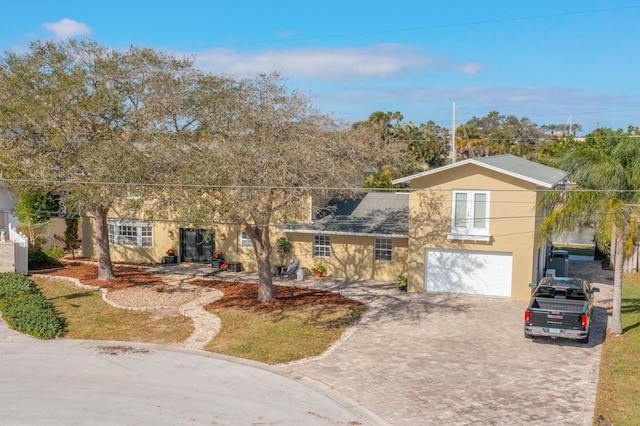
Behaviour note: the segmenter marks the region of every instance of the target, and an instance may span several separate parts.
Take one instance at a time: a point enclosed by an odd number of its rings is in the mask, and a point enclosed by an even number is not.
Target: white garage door
[[[442,292],[487,295],[511,297],[512,268],[512,255],[508,253],[484,252],[474,251],[436,250],[427,250],[425,262],[425,292]]]

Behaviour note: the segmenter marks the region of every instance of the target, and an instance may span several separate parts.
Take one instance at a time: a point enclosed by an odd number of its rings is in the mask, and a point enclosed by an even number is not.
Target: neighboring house
[[[2,184],[2,181],[0,181],[0,230],[4,230],[7,232],[9,223],[13,224],[17,224],[17,219],[13,215],[14,210],[17,200],[15,194]]]
[[[327,274],[354,280],[394,281],[398,275],[406,273],[409,233],[408,223],[409,205],[409,193],[369,192],[353,199],[330,201],[312,223],[304,224],[288,224],[280,226],[278,230],[293,242],[294,257],[300,260],[301,267],[311,268],[320,261],[327,267]]]
[[[28,273],[28,243],[24,237],[18,233],[15,228],[18,222],[13,213],[17,201],[14,193],[4,186],[0,180],[0,272],[13,272]]]
[[[547,250],[547,242],[537,240],[536,229],[546,213],[536,207],[545,191],[564,184],[567,176],[565,172],[512,155],[500,155],[466,160],[393,181],[394,184],[408,183],[410,190],[409,236],[407,269],[408,277],[408,290],[416,292],[446,292],[510,297],[525,300],[530,297],[529,283],[536,282],[543,275]]]

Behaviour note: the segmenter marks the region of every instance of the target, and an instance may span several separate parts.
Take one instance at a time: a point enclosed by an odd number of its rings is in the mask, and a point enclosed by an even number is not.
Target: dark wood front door
[[[203,229],[181,228],[180,231],[180,258],[181,262],[201,262],[203,263],[212,261],[212,256],[215,249],[214,236],[212,232]]]

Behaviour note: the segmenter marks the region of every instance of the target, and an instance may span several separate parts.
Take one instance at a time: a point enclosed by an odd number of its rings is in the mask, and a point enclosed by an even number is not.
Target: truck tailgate
[[[582,328],[581,322],[582,318],[581,313],[571,312],[553,312],[531,309],[530,324],[534,326],[555,328],[562,329],[578,329]]]

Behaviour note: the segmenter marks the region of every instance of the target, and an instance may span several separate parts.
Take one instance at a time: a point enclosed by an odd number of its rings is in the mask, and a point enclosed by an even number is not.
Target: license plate
[[[560,334],[561,330],[556,328],[551,328],[547,331],[550,333],[556,334]]]

